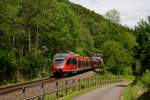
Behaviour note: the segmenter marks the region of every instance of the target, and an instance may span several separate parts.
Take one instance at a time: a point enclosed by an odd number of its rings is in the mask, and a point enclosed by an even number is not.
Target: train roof
[[[85,57],[78,55],[80,54],[76,54],[72,52],[61,52],[63,53],[59,53],[55,54],[54,58],[67,58],[65,57],[75,58],[80,61],[80,60],[84,61],[93,59],[89,57]]]

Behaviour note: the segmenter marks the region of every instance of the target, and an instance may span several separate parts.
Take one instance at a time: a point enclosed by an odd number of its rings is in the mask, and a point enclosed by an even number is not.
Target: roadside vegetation
[[[130,84],[125,90],[123,94],[124,94],[123,97],[123,99],[121,100],[149,100],[150,96],[150,72],[147,72],[143,74],[141,78],[137,78],[133,81],[134,82]]]
[[[137,72],[134,74],[136,78],[135,79],[131,85],[129,85],[129,87],[124,91],[123,100],[149,100],[150,96],[150,59],[149,61],[150,55],[150,18],[149,16],[148,20],[143,20],[138,24],[139,25],[135,27],[135,34],[137,41],[138,45],[135,48],[136,53],[135,54],[135,58],[139,60],[140,64],[141,67],[138,67]]]

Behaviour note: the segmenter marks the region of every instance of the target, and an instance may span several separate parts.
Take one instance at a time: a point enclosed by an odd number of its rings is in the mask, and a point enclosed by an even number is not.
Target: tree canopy
[[[119,10],[118,12],[116,9],[112,9],[108,11],[107,11],[105,15],[106,18],[115,23],[119,23],[121,21],[120,16]]]
[[[20,78],[28,79],[32,78],[39,77],[46,74],[51,64],[51,60],[54,54],[58,52],[69,50],[75,52],[84,56],[88,56],[90,52],[103,53],[103,58],[105,62],[105,66],[109,67],[113,69],[113,73],[121,74],[131,74],[132,65],[134,62],[134,53],[133,48],[137,45],[135,36],[134,36],[132,31],[125,27],[113,22],[94,12],[75,4],[70,3],[68,0],[6,0],[1,0],[0,3],[0,81],[5,80],[14,80],[18,81]],[[43,47],[47,48],[49,54],[43,54]],[[149,46],[147,45],[145,48]]]
[[[137,41],[138,45],[136,47],[136,52],[135,57],[140,60],[141,64],[142,65],[140,70],[141,72],[142,73],[146,71],[146,70],[150,70],[150,59],[149,61],[150,55],[150,18],[149,16],[147,20],[141,20],[135,28],[135,34]]]

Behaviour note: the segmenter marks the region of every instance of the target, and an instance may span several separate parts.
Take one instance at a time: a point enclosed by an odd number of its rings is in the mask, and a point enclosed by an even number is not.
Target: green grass
[[[132,90],[131,86],[129,86],[124,90],[123,95],[123,96],[122,100],[132,100],[133,96],[132,95]]]
[[[16,84],[15,80],[7,81],[2,82],[5,84],[3,85],[1,85],[0,88],[3,88],[12,86],[20,84],[29,83],[35,81],[41,80],[47,78],[45,77],[37,77],[33,79],[29,79],[27,80],[23,78],[19,79],[19,80]],[[50,72],[50,74],[51,74],[51,73]],[[47,74],[47,76],[48,76],[48,75]]]
[[[125,80],[129,81],[133,81],[135,78],[135,76],[131,75],[125,75],[127,76],[123,76]]]
[[[61,98],[59,99],[62,100],[71,100],[75,97],[81,95],[90,91],[92,91],[96,89],[107,85],[110,85],[108,84],[103,85],[105,84],[102,85],[93,87],[81,90],[82,91],[76,91],[73,93],[68,95]]]
[[[57,100],[56,96],[52,96],[46,95],[44,99],[45,100]]]
[[[123,94],[123,100],[138,100],[139,97],[144,93],[144,89],[143,85],[139,80],[139,82],[135,84],[131,83],[124,91]]]
[[[149,72],[145,72],[140,79],[136,79],[132,82],[134,83],[132,83],[125,89],[123,93],[123,97],[122,100],[148,100],[150,97],[150,72],[148,71]]]

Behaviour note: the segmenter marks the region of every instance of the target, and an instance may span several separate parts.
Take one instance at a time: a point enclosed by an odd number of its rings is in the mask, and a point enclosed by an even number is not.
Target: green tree
[[[141,65],[142,65],[141,69],[141,73],[145,72],[146,70],[150,70],[150,66],[149,68],[150,64],[149,58],[150,56],[150,18],[149,16],[147,21],[142,20],[138,25],[138,26],[135,27],[135,34],[137,38],[137,42],[138,44],[136,48],[136,53],[135,57],[139,59],[140,59]]]
[[[119,23],[120,21],[120,15],[119,11],[115,10],[117,9],[112,9],[108,11],[107,11],[105,15],[106,18],[115,23]]]
[[[102,48],[102,52],[103,52],[106,64],[105,66],[111,68],[111,69],[113,73],[122,74],[131,74],[131,62],[129,62],[133,60],[131,59],[133,59],[131,54],[125,49],[124,48],[122,44],[116,41],[115,41],[109,40],[111,41],[107,41],[103,44]]]

